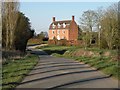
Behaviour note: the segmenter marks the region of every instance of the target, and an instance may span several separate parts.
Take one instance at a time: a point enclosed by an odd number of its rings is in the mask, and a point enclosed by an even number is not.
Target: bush
[[[3,59],[2,63],[4,63],[8,60],[6,59],[18,59],[24,56],[25,55],[27,54],[19,51],[4,51],[3,49],[2,54],[2,61]]]
[[[56,41],[54,40],[48,40],[48,44],[51,45],[56,45]]]
[[[42,40],[35,38],[31,38],[33,39],[29,39],[27,45],[38,44],[42,44],[44,42]]]
[[[66,46],[78,46],[82,47],[84,43],[83,42],[82,40],[76,40],[78,41],[73,40],[69,40],[63,39],[59,40],[55,39],[53,40],[49,40],[48,43],[49,45],[53,45]]]

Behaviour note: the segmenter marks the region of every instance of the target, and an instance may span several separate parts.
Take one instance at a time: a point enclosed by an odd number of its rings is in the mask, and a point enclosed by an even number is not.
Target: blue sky
[[[79,23],[79,18],[80,18],[84,10],[85,11],[90,9],[92,10],[96,10],[100,7],[106,8],[112,4],[112,2],[21,2],[20,5],[20,11],[22,11],[30,20],[32,28],[34,28],[36,32],[36,33],[40,33],[42,31],[48,31],[50,23],[52,22],[52,17],[55,16],[56,18],[56,20],[71,20],[73,14],[75,17],[75,19],[78,24],[79,24],[78,21]]]

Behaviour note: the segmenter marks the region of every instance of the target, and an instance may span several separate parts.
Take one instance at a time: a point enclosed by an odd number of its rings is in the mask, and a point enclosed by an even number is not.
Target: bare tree
[[[90,36],[89,34],[90,38],[89,36],[90,39],[89,40],[90,46],[92,42],[92,35],[93,27],[96,26],[97,18],[96,12],[92,10],[87,10],[89,11],[85,11],[82,15],[82,18],[80,18],[81,20],[81,24],[89,29],[89,32]]]
[[[14,36],[15,30],[17,26],[18,15],[19,7],[19,2],[15,0],[11,0],[11,2],[3,2],[2,5],[2,12],[3,16],[2,14],[3,19],[3,23],[6,23],[4,24],[5,26],[5,31],[6,29],[5,34],[6,36],[5,37],[6,39],[5,46],[7,50],[12,49],[14,49],[14,39],[15,37]]]
[[[82,31],[83,37],[84,38],[82,38],[84,42],[84,45],[85,49],[88,47],[90,43],[89,42],[90,34],[89,33],[89,29],[87,27],[83,26],[82,28],[83,32]]]
[[[2,35],[2,12],[1,14],[2,10],[0,7],[0,44],[1,46],[2,42],[2,37],[1,39]],[[0,2],[0,6],[1,8],[2,6],[2,2]],[[0,48],[1,48],[2,47],[0,47]]]
[[[103,11],[102,7],[99,7],[97,11],[96,10],[97,18],[97,22],[98,34],[98,45],[100,49],[101,47],[101,25],[100,21],[102,20],[103,15]]]

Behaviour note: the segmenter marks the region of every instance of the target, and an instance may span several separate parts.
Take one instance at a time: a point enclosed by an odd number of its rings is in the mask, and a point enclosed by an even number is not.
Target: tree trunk
[[[90,47],[92,43],[92,26],[90,26]]]

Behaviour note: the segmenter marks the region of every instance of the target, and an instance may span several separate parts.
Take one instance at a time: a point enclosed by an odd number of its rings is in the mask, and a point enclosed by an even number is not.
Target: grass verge
[[[29,55],[24,58],[16,60],[9,60],[9,62],[4,64],[3,63],[2,74],[2,90],[10,90],[16,87],[23,79],[26,75],[27,74],[28,74],[33,67],[37,64],[38,60],[38,56],[34,55]]]

